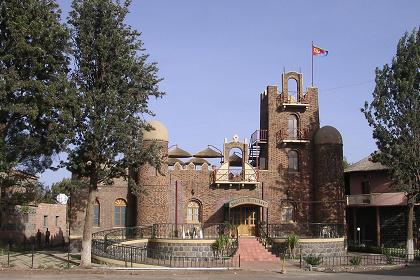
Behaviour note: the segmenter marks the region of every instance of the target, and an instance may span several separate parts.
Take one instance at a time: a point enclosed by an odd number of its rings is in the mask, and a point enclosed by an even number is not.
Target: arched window
[[[93,211],[93,226],[95,227],[99,227],[100,225],[100,205],[98,200],[96,199],[94,204]]]
[[[298,155],[297,151],[293,150],[288,152],[288,168],[289,172],[298,172],[299,170],[299,162]]]
[[[290,223],[294,222],[294,214],[295,208],[292,203],[285,203],[282,205],[281,212],[281,222],[284,223]]]
[[[118,199],[116,199],[114,203],[114,226],[119,227],[125,227],[126,225],[126,208],[127,204],[125,200],[120,198]]]
[[[296,115],[292,114],[293,115],[289,115],[288,120],[288,138],[291,139],[298,139],[298,119]]]
[[[201,209],[200,204],[196,201],[192,200],[194,201],[189,201],[187,207],[187,223],[200,223],[200,219]]]

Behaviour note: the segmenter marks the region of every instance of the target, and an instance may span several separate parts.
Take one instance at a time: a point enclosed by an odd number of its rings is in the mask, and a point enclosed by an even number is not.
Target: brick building
[[[41,204],[25,206],[15,205],[3,206],[0,210],[0,239],[2,243],[9,243],[7,242],[22,244],[37,244],[41,246],[45,246],[45,236],[47,229],[50,233],[50,245],[54,246],[63,245],[68,236],[67,232],[66,215],[66,205],[57,204],[39,203]],[[38,243],[37,234],[40,235],[40,243]]]
[[[320,127],[319,120],[318,89],[314,87],[303,89],[303,74],[295,72],[289,72],[282,75],[282,89],[270,85],[260,96],[260,127],[252,135],[249,141],[235,136],[231,139],[225,139],[222,152],[210,147],[193,155],[177,147],[169,149],[169,134],[165,126],[157,121],[149,122],[155,129],[144,134],[145,144],[153,142],[160,146],[165,159],[161,173],[149,165],[142,166],[135,176],[144,190],[136,197],[132,196],[126,181],[120,180],[115,181],[113,186],[101,186],[98,191],[94,211],[94,231],[116,227],[157,224],[219,223],[227,221],[237,226],[241,235],[257,235],[256,225],[260,223],[283,225],[299,231],[303,225],[314,224],[344,224],[345,207],[342,157],[342,139],[340,133],[331,126]],[[83,199],[78,199],[73,204],[72,232],[76,238],[81,236],[83,221]],[[220,158],[221,166],[211,166],[205,158]]]
[[[364,244],[368,246],[402,247],[405,245],[407,233],[407,200],[405,194],[394,189],[388,174],[388,168],[379,163],[375,163],[370,160],[370,156],[358,161],[345,169],[345,183],[347,199],[346,213],[348,229],[348,238],[351,243],[360,244]],[[416,204],[415,209],[414,229],[415,247],[420,248],[418,243],[420,219],[420,207]]]

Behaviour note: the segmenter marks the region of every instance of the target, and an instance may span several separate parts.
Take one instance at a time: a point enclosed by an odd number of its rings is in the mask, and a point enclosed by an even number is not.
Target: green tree
[[[71,26],[75,66],[73,78],[77,88],[78,105],[81,113],[77,116],[78,124],[75,136],[71,141],[72,147],[69,153],[68,169],[80,178],[86,178],[88,182],[88,196],[82,242],[81,267],[91,267],[91,241],[93,214],[93,205],[98,185],[111,183],[113,178],[122,176],[127,177],[127,168],[137,169],[143,163],[148,162],[160,169],[160,157],[157,149],[152,146],[144,150],[142,138],[144,129],[151,129],[144,121],[143,116],[152,113],[148,108],[148,101],[150,97],[160,97],[164,94],[159,91],[158,84],[160,80],[157,75],[158,69],[156,63],[148,63],[146,54],[139,37],[140,33],[125,24],[125,20],[131,1],[97,0],[73,0],[69,22]]]
[[[373,129],[373,135],[379,150],[372,155],[373,160],[389,167],[395,188],[406,193],[408,213],[407,240],[407,252],[410,258],[413,258],[413,223],[414,205],[419,194],[420,178],[420,73],[420,30],[414,29],[411,34],[406,33],[399,41],[396,55],[393,59],[391,65],[385,64],[382,69],[376,69],[376,85],[371,103],[366,102],[362,110],[369,124]]]
[[[66,97],[67,85],[69,38],[69,32],[60,21],[60,11],[54,0],[8,0],[0,2],[0,175],[0,184],[1,188],[20,183],[21,176],[17,176],[16,170],[31,174],[43,171],[51,165],[51,157],[63,148],[64,133],[67,126],[62,124],[67,117],[63,106],[71,104]]]

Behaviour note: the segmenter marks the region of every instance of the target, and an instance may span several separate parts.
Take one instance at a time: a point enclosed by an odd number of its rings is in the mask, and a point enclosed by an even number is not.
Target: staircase
[[[279,260],[276,256],[271,253],[260,244],[255,237],[239,237],[239,247],[235,256],[236,259],[240,256],[241,261],[248,262],[256,262],[260,261],[265,262],[279,262]]]

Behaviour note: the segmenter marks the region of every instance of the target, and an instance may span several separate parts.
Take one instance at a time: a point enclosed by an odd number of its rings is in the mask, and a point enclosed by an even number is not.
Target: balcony
[[[301,95],[303,96],[298,96],[297,101],[292,94],[290,96],[288,91],[285,97],[285,93],[284,92],[277,96],[277,106],[278,108],[282,108],[283,110],[288,109],[296,109],[305,110],[309,108],[309,101],[307,95],[308,94]],[[293,92],[290,92],[291,93],[293,94]]]
[[[260,143],[267,143],[268,137],[268,130],[256,130],[251,136],[250,145],[254,145]]]
[[[289,129],[285,130],[279,130],[276,134],[276,140],[278,145],[283,144],[296,143],[294,144],[305,143],[310,143],[309,138],[308,134],[309,134],[307,129]]]
[[[395,192],[393,193],[374,193],[368,194],[350,195],[346,196],[346,205],[349,206],[386,206],[405,205],[407,204],[407,200],[404,192]]]
[[[231,186],[235,185],[244,187],[245,186],[255,186],[259,183],[257,170],[250,168],[249,167],[242,170],[228,169],[222,168],[215,170],[212,175],[212,183],[218,186],[223,185],[227,185]]]

